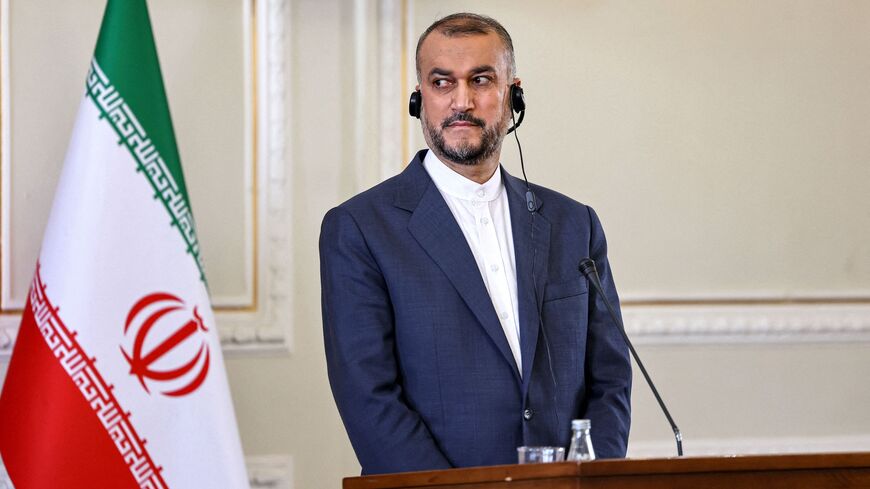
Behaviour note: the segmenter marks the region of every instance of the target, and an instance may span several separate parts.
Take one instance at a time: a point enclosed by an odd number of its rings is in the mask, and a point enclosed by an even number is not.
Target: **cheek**
[[[431,108],[427,109],[424,105],[421,115],[421,119],[423,120],[424,124],[434,129],[440,128],[440,118],[437,112],[432,110]]]
[[[506,100],[501,94],[493,93],[480,98],[479,106],[488,113],[493,115],[496,119],[500,119],[509,112],[509,107]]]
[[[421,113],[421,118],[424,122],[424,124],[436,129],[440,127],[440,122],[442,118],[438,111],[430,107],[428,108],[424,105],[423,109]]]
[[[439,96],[433,93],[423,95],[423,110],[428,112],[434,115],[441,114],[450,109],[450,101],[449,97]]]

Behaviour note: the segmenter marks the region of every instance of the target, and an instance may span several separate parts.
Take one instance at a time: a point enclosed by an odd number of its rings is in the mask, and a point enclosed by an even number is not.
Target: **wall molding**
[[[10,140],[11,133],[10,126],[10,105],[9,44],[10,31],[9,16],[9,0],[0,0],[0,248],[7,250],[10,230],[10,219],[5,215],[10,207],[11,173],[8,163],[11,157]],[[5,296],[10,289],[10,273],[2,273],[0,277],[0,294]],[[0,257],[0,270],[10,270],[10,260],[9,253],[3,253]],[[0,324],[0,355],[3,350],[3,328]],[[0,297],[1,302],[6,297]]]
[[[0,361],[8,360],[8,358],[11,354],[17,334],[17,330],[20,322],[20,315],[2,315],[0,318]]]
[[[380,0],[373,2],[362,0],[353,0],[352,5],[353,25],[352,29],[353,91],[351,108],[348,113],[352,118],[351,134],[353,171],[355,188],[360,191],[395,175],[406,162],[403,152],[403,127],[409,117],[406,102],[410,93],[406,90],[402,72],[405,63],[403,39],[404,20],[403,15],[403,0]]]
[[[224,349],[229,353],[290,351],[291,347],[291,329],[293,305],[293,268],[292,237],[291,178],[287,134],[291,107],[287,98],[290,66],[285,60],[285,51],[289,39],[286,31],[290,13],[287,0],[262,0],[249,2],[250,11],[246,11],[246,29],[253,29],[252,35],[245,36],[254,44],[247,49],[248,55],[247,64],[254,66],[254,119],[256,139],[256,205],[258,226],[255,230],[258,261],[256,278],[257,306],[249,310],[216,310],[216,316]]]
[[[816,343],[870,341],[870,305],[856,304],[800,304],[796,305],[771,305],[637,306],[627,305],[622,308],[626,328],[631,338],[639,344],[678,345],[682,344],[777,343]],[[272,315],[263,317],[264,327],[249,318],[239,319],[234,330],[229,330],[224,327],[230,313],[220,313],[222,340],[227,351],[270,351],[290,348],[290,333],[275,325],[289,324],[291,311],[289,283],[281,284],[281,280],[290,281],[290,269],[273,271],[272,280],[279,282],[272,290],[272,303],[265,305]],[[0,359],[10,354],[19,320],[18,316],[4,315],[0,317]],[[283,253],[287,253],[286,248],[275,246]],[[289,264],[290,256],[283,259]],[[235,336],[226,337],[229,332]]]
[[[263,455],[259,456],[252,456],[246,457],[246,465],[251,489],[292,489],[293,485],[293,467],[292,458],[288,455]]]
[[[793,305],[737,305],[623,306],[622,311],[627,331],[636,342],[643,344],[721,343],[776,343],[870,341],[870,305],[858,304],[797,304]]]
[[[411,93],[403,77],[404,49],[403,38],[406,27],[403,12],[402,0],[380,0],[378,6],[378,48],[379,52],[378,65],[379,75],[378,90],[379,108],[378,147],[379,177],[382,181],[395,175],[407,161],[403,151],[404,132],[403,125],[410,117],[407,112],[406,102]]]

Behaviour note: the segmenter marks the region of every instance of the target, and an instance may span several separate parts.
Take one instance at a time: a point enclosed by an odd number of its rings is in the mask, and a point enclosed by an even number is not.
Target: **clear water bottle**
[[[574,419],[571,424],[573,433],[569,451],[567,457],[567,461],[590,461],[596,458],[590,433],[591,425],[591,421],[587,419]]]

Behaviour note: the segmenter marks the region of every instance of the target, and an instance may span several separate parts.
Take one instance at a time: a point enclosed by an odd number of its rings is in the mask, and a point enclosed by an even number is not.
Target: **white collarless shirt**
[[[520,373],[523,372],[519,336],[517,281],[514,247],[507,195],[499,167],[486,183],[479,184],[455,172],[436,157],[433,151],[429,150],[423,162],[424,167],[443,197],[457,222],[475,258],[478,268],[502,327]]]

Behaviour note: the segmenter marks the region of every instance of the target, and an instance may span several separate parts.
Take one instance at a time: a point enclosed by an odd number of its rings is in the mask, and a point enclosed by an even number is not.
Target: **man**
[[[607,259],[605,237],[593,210],[555,192],[512,177],[499,165],[501,145],[511,118],[510,85],[518,86],[511,37],[495,19],[472,14],[454,14],[435,22],[419,39],[416,56],[422,125],[429,151],[421,151],[402,173],[334,208],[325,216],[320,240],[323,322],[329,376],[334,397],[364,474],[517,463],[516,447],[524,445],[568,445],[572,418],[591,418],[594,447],[600,457],[623,457],[629,428],[631,370],[626,349],[600,298],[590,290],[577,265],[587,255],[596,260],[607,295],[616,304],[618,300]],[[527,208],[526,191],[533,192],[532,213]]]

